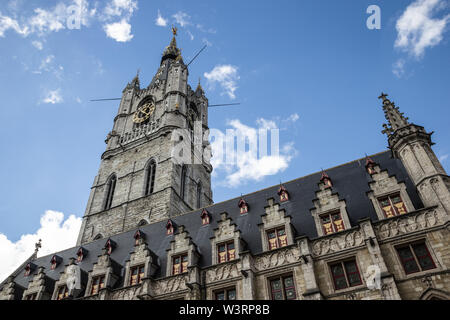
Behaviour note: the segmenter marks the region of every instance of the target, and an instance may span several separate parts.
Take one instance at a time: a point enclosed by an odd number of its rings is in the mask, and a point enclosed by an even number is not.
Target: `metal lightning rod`
[[[206,49],[207,45],[205,45],[195,56],[187,65],[186,67],[190,67],[188,66],[200,55],[202,51]]]
[[[230,104],[222,104],[210,105],[207,107],[213,107],[228,106],[233,106],[242,104],[240,103],[232,103]]]
[[[90,100],[90,102],[93,102],[106,101],[121,100],[121,98],[113,98],[109,99],[100,99]]]

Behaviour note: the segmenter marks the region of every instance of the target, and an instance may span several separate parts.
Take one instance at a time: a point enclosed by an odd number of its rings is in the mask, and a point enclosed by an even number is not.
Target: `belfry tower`
[[[129,230],[137,226],[164,220],[212,204],[211,177],[212,167],[206,154],[210,147],[208,141],[208,101],[200,84],[194,92],[188,83],[188,69],[184,62],[176,43],[177,29],[173,28],[173,39],[163,52],[160,67],[147,88],[140,88],[139,74],[125,87],[112,130],[106,137],[106,150],[103,154],[98,174],[94,180],[77,243],[82,244]]]
[[[427,207],[436,205],[441,207],[448,213],[450,213],[450,179],[435,154],[431,148],[433,144],[431,140],[431,136],[433,132],[429,133],[425,131],[424,127],[408,122],[409,118],[404,116],[394,102],[387,99],[387,94],[382,93],[379,99],[382,99],[385,116],[388,123],[383,125],[384,128],[383,133],[387,133],[389,146],[395,158],[400,158],[416,186],[423,203]]]

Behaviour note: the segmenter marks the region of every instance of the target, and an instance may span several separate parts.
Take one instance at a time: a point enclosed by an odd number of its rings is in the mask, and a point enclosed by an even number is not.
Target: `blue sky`
[[[1,147],[0,184],[0,236],[16,249],[22,235],[34,235],[43,228],[42,217],[49,209],[79,218],[83,215],[91,186],[98,169],[106,135],[111,129],[118,106],[117,102],[90,103],[90,99],[120,97],[123,89],[140,67],[142,88],[148,85],[158,69],[162,51],[171,39],[170,25],[179,27],[178,43],[186,62],[205,44],[209,46],[190,67],[190,84],[195,88],[200,77],[211,104],[241,102],[241,106],[210,109],[209,127],[223,130],[231,127],[251,130],[266,125],[279,127],[282,150],[282,163],[274,174],[252,177],[238,168],[217,168],[213,181],[214,201],[218,202],[359,158],[387,149],[387,138],[380,133],[385,120],[378,97],[381,91],[389,93],[391,98],[412,121],[434,132],[434,150],[448,172],[450,148],[449,102],[450,89],[448,25],[449,19],[449,3],[443,0],[351,1],[231,1],[56,0],[52,1],[10,0],[0,2],[0,92],[2,99],[0,110],[0,143]],[[74,3],[84,5],[81,29],[67,29],[65,9]],[[381,29],[369,30],[366,25],[368,6],[374,4],[381,8]],[[236,172],[241,175],[240,183],[227,184],[227,177]],[[64,219],[57,215],[55,223],[64,223]]]

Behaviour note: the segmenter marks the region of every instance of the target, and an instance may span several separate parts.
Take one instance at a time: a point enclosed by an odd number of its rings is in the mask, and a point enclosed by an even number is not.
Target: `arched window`
[[[97,234],[94,238],[93,240],[95,241],[96,240],[102,239],[103,237],[103,235],[101,234]]]
[[[113,174],[109,179],[107,183],[106,194],[106,199],[105,203],[104,210],[107,210],[111,208],[112,203],[114,195],[115,188],[116,186],[117,178],[115,174]]]
[[[147,166],[146,170],[145,179],[145,195],[149,195],[153,193],[154,189],[155,178],[156,168],[156,162],[153,160],[151,160]]]
[[[197,185],[197,208],[200,208],[202,203],[201,199],[202,195],[202,184],[200,180]]]
[[[180,184],[181,184],[180,196],[184,201],[185,197],[185,193],[186,181],[187,170],[186,165],[184,165],[182,166],[181,175],[181,180]]]

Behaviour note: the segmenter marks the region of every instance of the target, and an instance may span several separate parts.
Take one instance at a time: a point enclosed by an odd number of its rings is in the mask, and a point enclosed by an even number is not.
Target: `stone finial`
[[[37,258],[37,255],[39,250],[42,246],[42,241],[40,238],[39,240],[35,245],[35,249],[32,260],[33,260]]]

